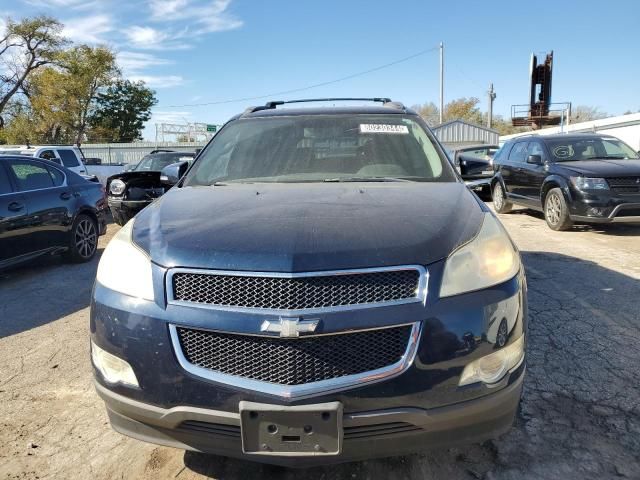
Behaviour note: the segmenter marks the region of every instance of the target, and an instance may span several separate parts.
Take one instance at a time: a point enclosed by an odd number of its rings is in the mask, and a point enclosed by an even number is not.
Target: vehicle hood
[[[569,170],[581,174],[595,177],[636,176],[640,176],[640,160],[584,160],[582,161],[575,161],[557,162],[555,165],[561,168]]]
[[[160,179],[161,171],[130,171],[128,172],[124,172],[117,174],[108,177],[107,182],[108,183],[115,179],[120,179],[126,183],[133,179],[147,179],[151,182],[155,182],[160,183]]]
[[[340,183],[324,184],[309,183],[305,184],[241,184],[210,187],[174,188],[135,217],[133,241],[149,254],[153,262],[168,267],[186,267],[254,271],[293,272],[431,263],[446,257],[458,246],[472,238],[479,229],[484,215],[478,200],[460,183]]]

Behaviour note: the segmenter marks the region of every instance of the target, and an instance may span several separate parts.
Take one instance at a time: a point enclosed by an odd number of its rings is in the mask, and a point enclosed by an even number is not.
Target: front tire
[[[74,263],[82,263],[90,261],[94,257],[97,250],[98,240],[98,226],[95,219],[85,214],[80,214],[75,218],[71,231],[69,243],[69,248],[66,254],[67,260]]]
[[[513,206],[507,199],[503,188],[501,183],[498,181],[494,184],[493,190],[492,197],[494,208],[497,213],[507,213],[511,211]]]
[[[557,188],[552,188],[545,197],[544,210],[544,214],[547,225],[553,230],[558,231],[562,231],[570,229],[573,225],[573,222],[570,217],[568,207],[561,189]]]

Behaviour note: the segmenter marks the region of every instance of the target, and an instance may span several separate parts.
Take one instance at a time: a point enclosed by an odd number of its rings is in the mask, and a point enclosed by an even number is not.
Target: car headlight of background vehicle
[[[520,257],[503,227],[491,213],[485,213],[482,227],[475,238],[452,253],[446,260],[440,292],[440,297],[452,296],[489,287],[506,281],[514,277],[520,269]]]
[[[604,178],[580,177],[570,177],[572,184],[577,188],[581,190],[609,190],[609,186],[607,182]]]
[[[107,382],[113,384],[119,383],[127,386],[140,387],[136,376],[130,364],[124,360],[104,350],[91,341],[91,356],[93,364]]]
[[[497,382],[501,379],[510,371],[519,366],[524,357],[524,333],[517,340],[506,346],[490,354],[473,361],[465,366],[459,381],[459,386],[467,385],[479,382],[487,384],[492,384]]]
[[[119,179],[114,179],[114,180],[110,182],[109,188],[109,192],[114,195],[122,195],[124,192],[126,188],[126,183]]]
[[[109,243],[103,253],[98,267],[96,280],[105,287],[130,296],[147,300],[154,300],[151,263],[149,257],[133,243],[131,238],[134,220],[131,220],[117,233]]]

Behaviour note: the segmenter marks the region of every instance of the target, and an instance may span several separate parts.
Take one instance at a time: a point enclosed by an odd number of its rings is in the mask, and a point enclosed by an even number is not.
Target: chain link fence
[[[130,164],[136,164],[146,155],[155,150],[163,149],[184,152],[192,152],[203,147],[205,143],[187,142],[137,142],[133,143],[115,143],[93,144],[83,144],[81,147],[88,164],[98,164],[94,159],[100,159],[100,165],[113,166],[124,166]]]

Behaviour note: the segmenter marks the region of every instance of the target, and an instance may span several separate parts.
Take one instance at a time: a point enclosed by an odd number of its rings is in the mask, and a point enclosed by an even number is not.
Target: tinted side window
[[[12,193],[12,187],[8,176],[3,166],[1,164],[0,167],[0,194]]]
[[[71,150],[65,149],[67,150],[59,149],[58,154],[61,158],[64,166],[68,168],[75,167],[79,166],[79,163],[75,153]]]
[[[528,142],[520,142],[515,144],[509,155],[509,161],[516,162],[524,162],[526,157]]]
[[[59,162],[53,150],[45,150],[40,153],[39,158],[45,159],[47,160],[51,160],[59,163]]]
[[[65,180],[64,174],[59,170],[55,168],[50,168],[48,169],[51,175],[54,185],[55,186],[61,186],[64,182],[64,178]]]
[[[529,143],[528,150],[528,155],[539,155],[543,160],[545,157],[545,153],[543,147],[540,143],[536,141],[533,141]]]
[[[43,166],[25,161],[11,161],[10,166],[17,180],[19,190],[22,191],[33,190],[53,187],[53,180],[51,175],[48,170]]]

